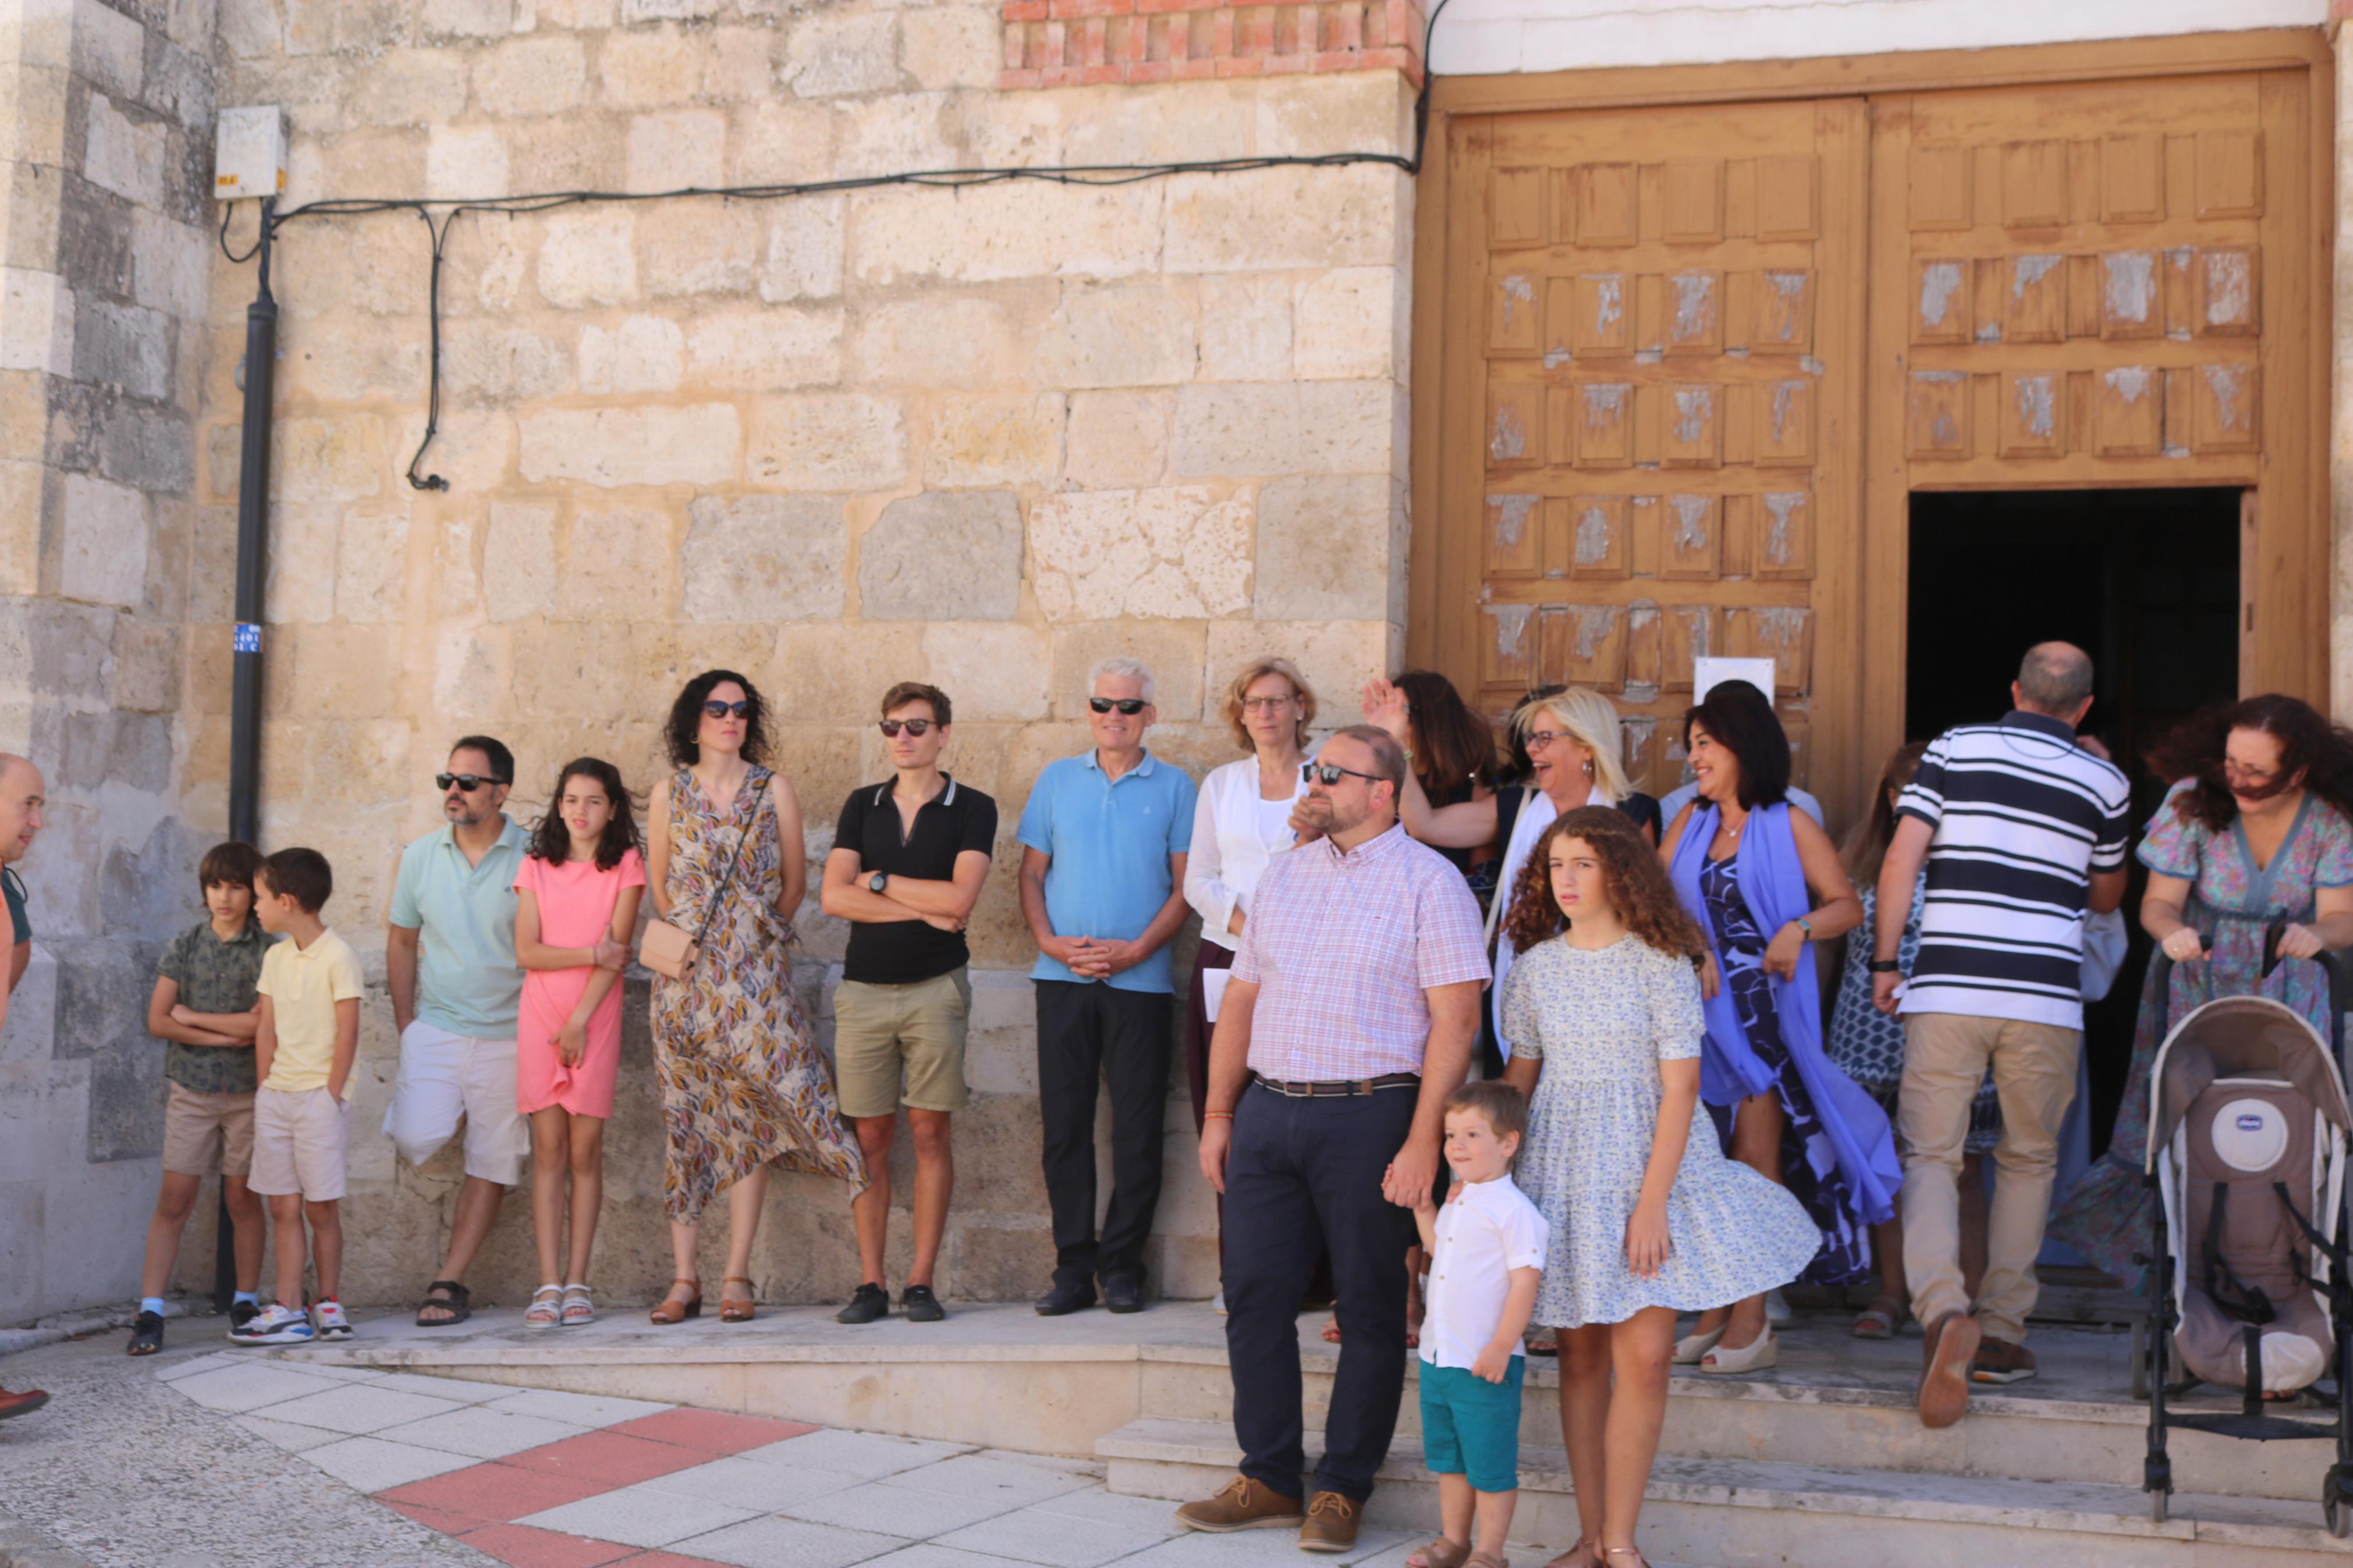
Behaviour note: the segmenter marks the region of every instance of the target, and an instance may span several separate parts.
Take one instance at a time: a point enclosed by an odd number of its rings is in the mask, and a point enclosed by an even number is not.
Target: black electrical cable
[[[243,256],[237,256],[229,250],[227,237],[236,205],[232,203],[226,205],[218,237],[221,252],[232,264],[240,265],[252,259],[258,254],[262,243],[260,229],[267,225],[267,219],[257,226],[257,237],[252,247]]]
[[[458,217],[468,213],[522,215],[593,203],[637,203],[702,197],[747,200],[776,200],[902,185],[958,189],[1029,181],[1108,187],[1193,174],[1234,174],[1289,167],[1329,168],[1372,163],[1419,175],[1426,150],[1432,76],[1428,60],[1437,21],[1451,0],[1440,0],[1426,23],[1423,55],[1424,76],[1415,104],[1414,152],[1410,156],[1368,152],[1261,156],[1147,164],[1103,164],[920,171],[781,184],[682,188],[651,193],[583,190],[449,202],[411,198],[325,198],[262,218],[271,232],[294,220],[413,211],[425,224],[430,236],[428,388],[427,424],[406,473],[412,489],[446,490],[449,484],[439,474],[419,475],[417,469],[438,433],[441,402],[440,285],[448,233]],[[249,260],[260,244],[240,258],[227,250],[228,215],[224,214],[220,247],[234,264]],[[433,216],[435,208],[445,209],[438,226]]]

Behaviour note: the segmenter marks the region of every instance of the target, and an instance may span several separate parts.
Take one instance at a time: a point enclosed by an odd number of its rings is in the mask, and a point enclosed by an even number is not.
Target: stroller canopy
[[[2153,1064],[2151,1125],[2144,1169],[2154,1172],[2159,1151],[2168,1148],[2178,1127],[2196,1097],[2219,1079],[2274,1076],[2286,1082],[2332,1125],[2353,1131],[2353,1112],[2331,1050],[2305,1017],[2280,1002],[2263,996],[2243,995],[2219,998],[2196,1008],[2168,1035]]]

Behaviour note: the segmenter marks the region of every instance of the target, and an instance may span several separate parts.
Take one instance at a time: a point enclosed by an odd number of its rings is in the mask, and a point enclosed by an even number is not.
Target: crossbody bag
[[[709,900],[702,921],[691,935],[669,919],[649,919],[638,952],[639,962],[652,972],[673,980],[682,979],[688,971],[690,954],[696,952],[733,879],[745,844],[756,826],[767,779],[764,777],[756,787],[752,815],[739,834],[738,840],[721,879]]]

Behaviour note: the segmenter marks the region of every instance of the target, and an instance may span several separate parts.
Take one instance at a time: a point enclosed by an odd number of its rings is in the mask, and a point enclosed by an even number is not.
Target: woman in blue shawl
[[[1730,1154],[1789,1188],[1815,1220],[1824,1243],[1802,1279],[1834,1287],[1865,1277],[1873,1267],[1868,1227],[1892,1218],[1902,1172],[1886,1116],[1874,1100],[1825,1057],[1813,943],[1833,939],[1859,924],[1862,910],[1835,847],[1822,828],[1785,803],[1790,768],[1789,744],[1767,697],[1747,682],[1725,681],[1685,714],[1683,739],[1699,793],[1669,828],[1660,849],[1682,900],[1710,938],[1711,958],[1703,975],[1707,1026],[1702,1062],[1702,1100],[1729,1130]],[[1778,1353],[1760,1295],[1701,1317],[1696,1332],[1677,1342],[1674,1361],[1720,1373],[1773,1366]]]

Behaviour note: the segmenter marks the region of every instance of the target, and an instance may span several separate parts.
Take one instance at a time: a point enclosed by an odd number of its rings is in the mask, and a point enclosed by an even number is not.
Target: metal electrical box
[[[279,195],[285,191],[287,175],[287,132],[283,113],[277,105],[225,109],[217,116],[215,198],[223,201]]]

